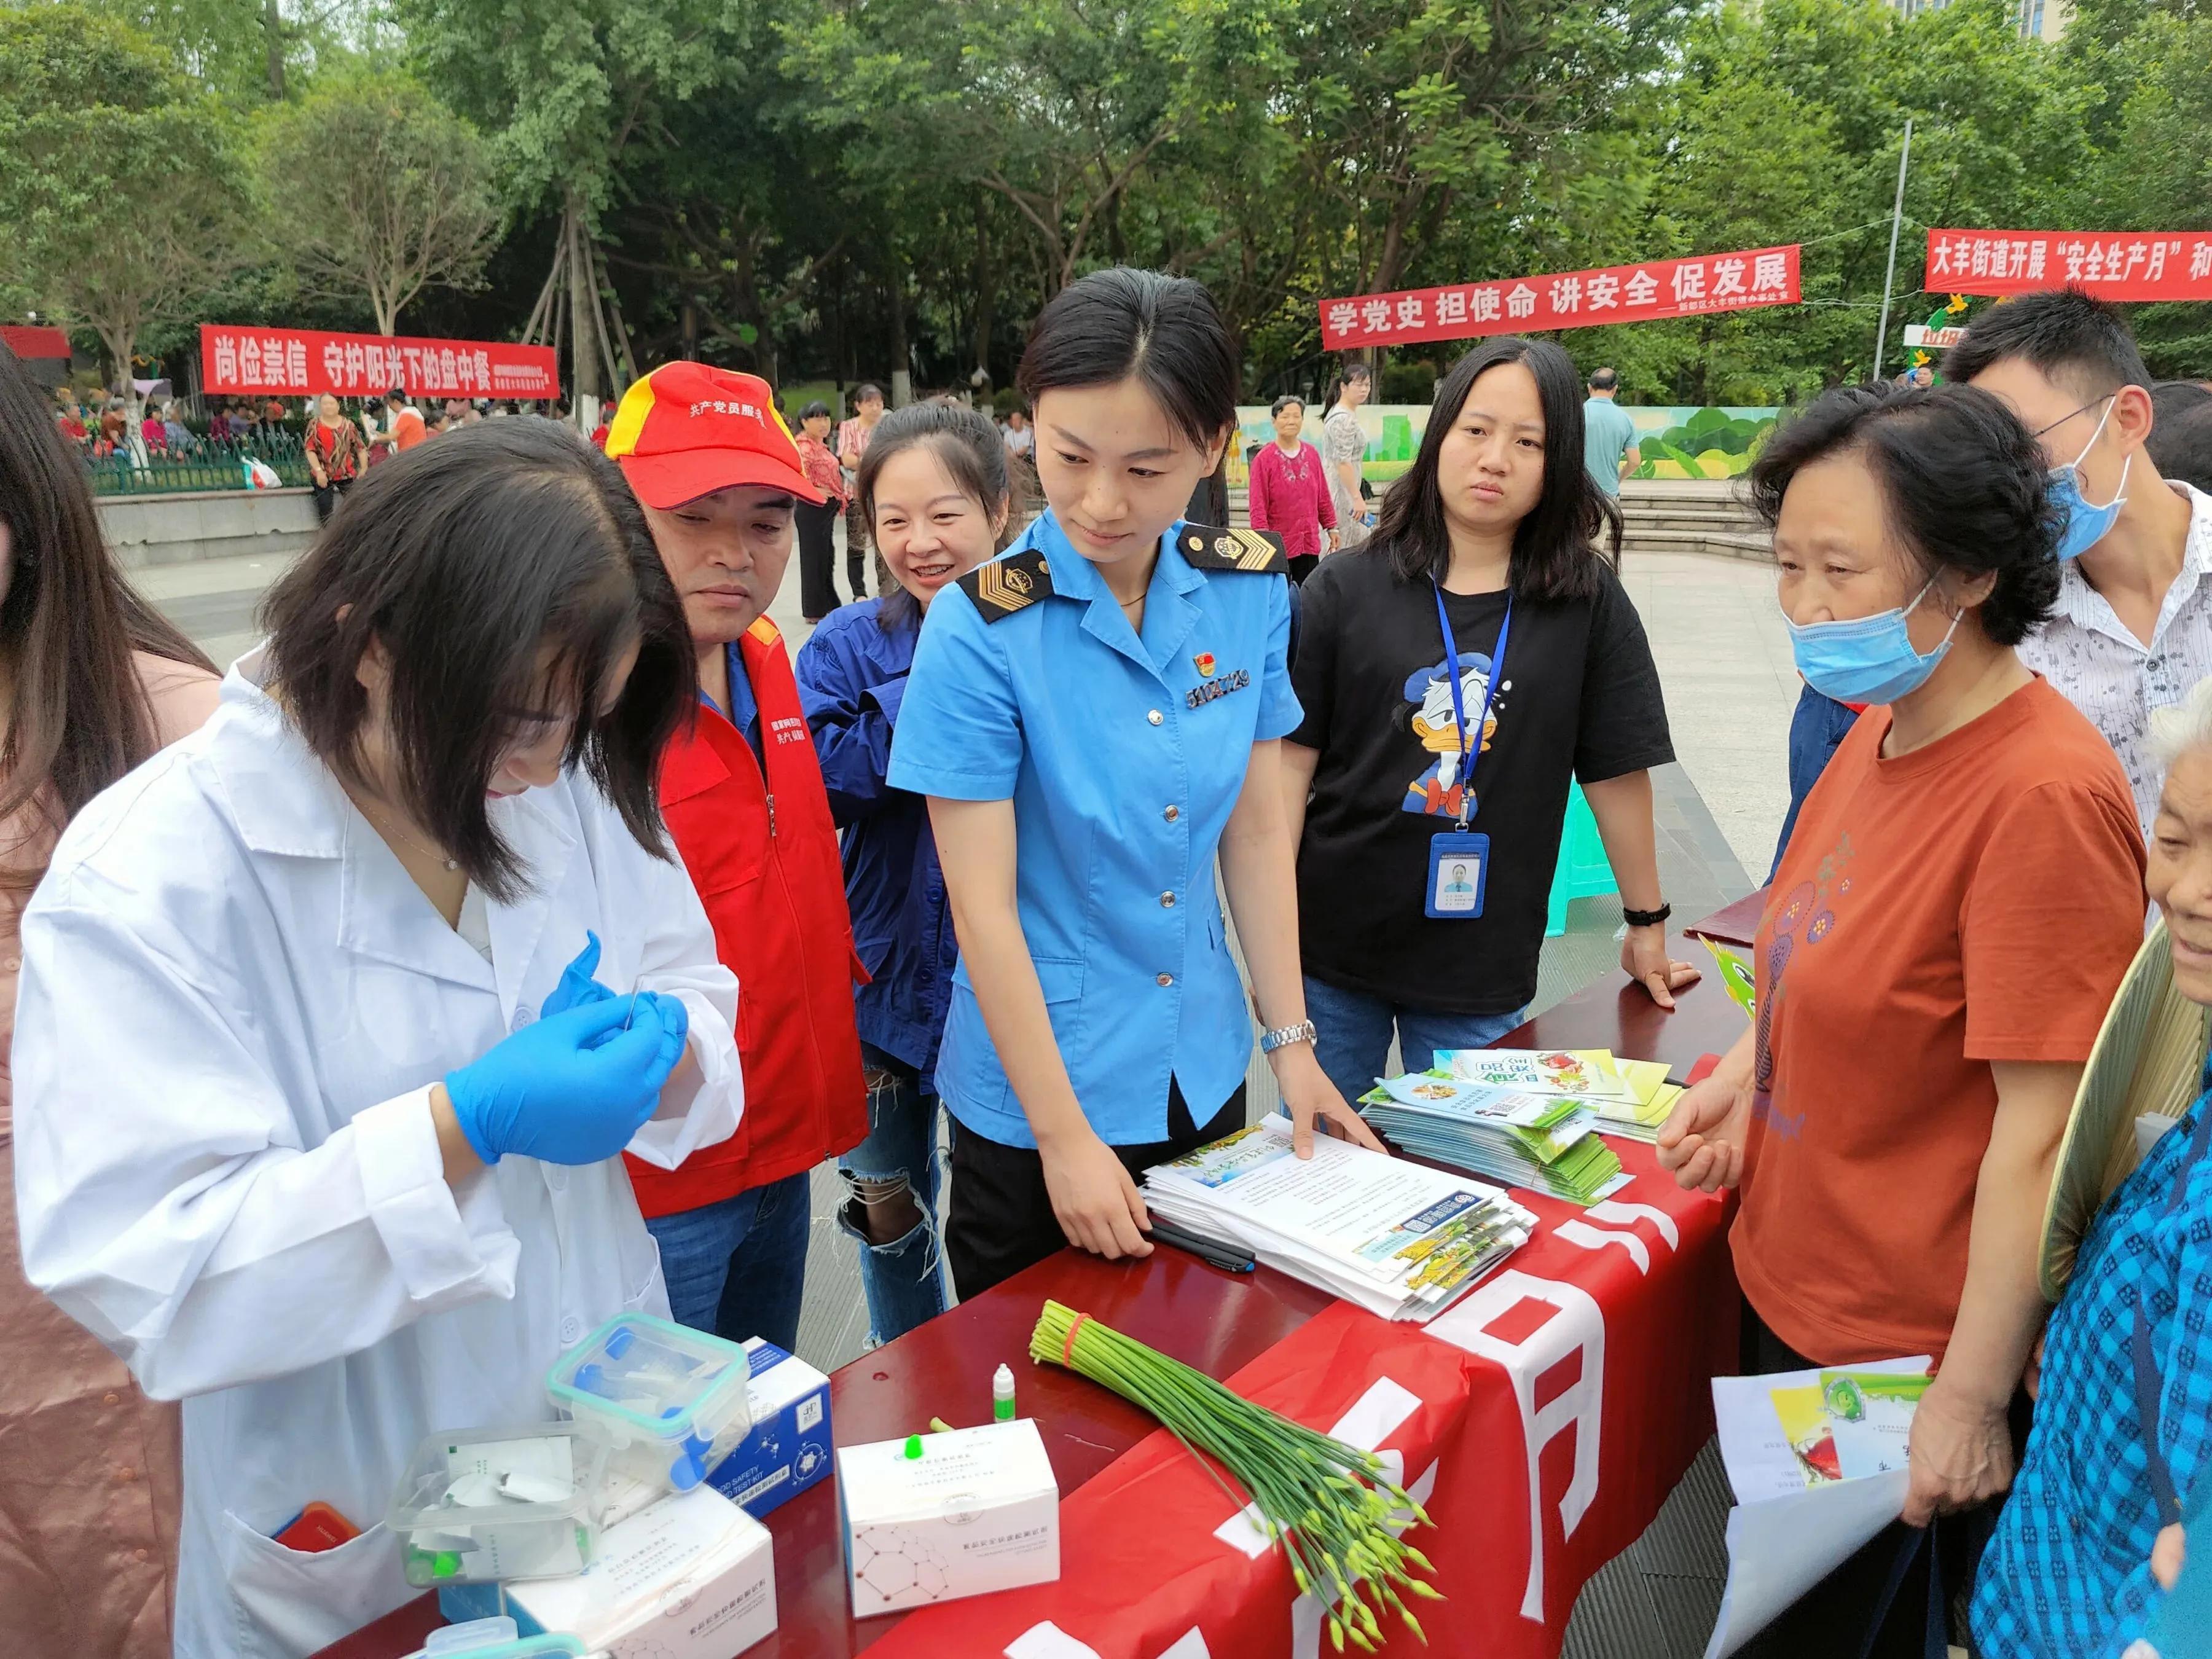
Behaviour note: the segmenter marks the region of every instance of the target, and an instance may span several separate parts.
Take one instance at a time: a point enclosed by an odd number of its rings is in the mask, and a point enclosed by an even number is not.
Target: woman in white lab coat
[[[64,836],[26,915],[14,1063],[23,1253],[30,1278],[125,1359],[149,1395],[184,1401],[184,1492],[175,1650],[185,1659],[304,1656],[410,1597],[381,1520],[404,1462],[425,1435],[550,1417],[542,1379],[563,1348],[623,1310],[666,1310],[657,1260],[617,1153],[667,1166],[734,1132],[740,1108],[733,977],[718,963],[704,910],[661,834],[654,784],[659,748],[696,699],[683,615],[640,512],[611,463],[550,422],[476,426],[374,469],[267,604],[270,640],[233,668],[209,724],[92,800]],[[325,1553],[295,1553],[273,1537],[313,1501],[332,1505],[362,1535]]]

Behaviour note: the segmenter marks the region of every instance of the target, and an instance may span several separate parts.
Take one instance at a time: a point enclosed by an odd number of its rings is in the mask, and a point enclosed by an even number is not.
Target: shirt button
[[[1176,821],[1180,816],[1179,806],[1171,804],[1164,808],[1164,820],[1172,823]]]
[[[1176,903],[1176,895],[1171,891],[1161,893],[1160,902],[1163,908],[1172,908]]]
[[[549,1188],[555,1193],[564,1192],[568,1182],[566,1170],[559,1166],[547,1166],[546,1173]]]
[[[149,1559],[149,1551],[143,1547],[134,1549],[132,1553],[134,1561],[143,1563]]]
[[[1156,727],[1163,724],[1164,716],[1161,711],[1155,709],[1148,712],[1146,718],[1149,724]]]
[[[581,1322],[574,1316],[563,1318],[560,1328],[560,1340],[564,1346],[572,1346],[580,1339],[582,1333]]]
[[[1164,988],[1170,987],[1173,983],[1173,975],[1164,971],[1156,975],[1156,982],[1161,987]]]
[[[119,1481],[129,1484],[137,1479],[137,1472],[133,1467],[125,1466],[118,1469],[117,1477]]]
[[[19,971],[21,964],[20,957],[12,955],[5,958],[4,963],[0,963],[0,967],[4,967],[5,970],[11,973]],[[1158,723],[1156,719],[1154,724]]]
[[[109,1407],[113,1407],[119,1404],[119,1395],[114,1392],[108,1392],[103,1395],[103,1404]]]
[[[512,1022],[512,1030],[518,1033],[533,1022],[536,1017],[535,1010],[526,1003],[517,1006]]]

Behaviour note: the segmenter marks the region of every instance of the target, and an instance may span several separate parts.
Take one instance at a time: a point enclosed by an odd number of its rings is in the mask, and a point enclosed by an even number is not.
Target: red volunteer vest
[[[713,927],[718,957],[739,980],[738,1039],[745,1092],[741,1123],[731,1140],[695,1152],[672,1172],[625,1157],[641,1211],[649,1218],[700,1207],[810,1169],[859,1145],[868,1131],[867,1103],[854,1010],[853,984],[865,976],[854,951],[837,840],[818,763],[781,632],[763,617],[738,641],[743,664],[759,707],[767,779],[750,744],[726,718],[702,703],[693,730],[673,739],[663,758],[659,783],[664,817]]]

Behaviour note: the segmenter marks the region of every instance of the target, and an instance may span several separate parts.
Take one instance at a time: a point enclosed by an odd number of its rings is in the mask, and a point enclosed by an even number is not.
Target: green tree
[[[229,118],[211,99],[192,94],[161,47],[147,37],[75,3],[0,9],[0,283],[48,312],[96,331],[125,388],[142,332],[159,323],[185,321],[211,285],[246,260],[251,233]]]
[[[471,125],[447,109],[415,80],[401,73],[350,70],[324,77],[301,101],[274,107],[258,122],[257,163],[272,244],[306,292],[363,301],[380,333],[395,333],[399,313],[427,287],[470,288],[501,234],[502,216],[489,148]]]

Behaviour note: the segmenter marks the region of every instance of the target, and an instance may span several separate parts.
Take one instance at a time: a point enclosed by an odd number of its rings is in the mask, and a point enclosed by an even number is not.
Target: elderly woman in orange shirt
[[[1939,1368],[1912,1425],[1905,1523],[1992,1509],[2015,1469],[2022,1371],[2045,1312],[2036,1272],[2040,1225],[2060,1135],[2112,994],[2142,939],[2144,851],[2119,761],[2087,718],[2021,663],[2014,647],[2049,611],[2058,592],[2057,526],[2038,446],[2007,406],[1978,388],[1845,388],[1826,395],[1771,439],[1751,472],[1753,498],[1773,528],[1780,596],[1799,672],[1823,696],[1868,706],[1807,798],[1779,866],[1756,942],[1758,1021],[1710,1079],[1685,1095],[1659,1135],[1658,1159],[1686,1187],[1741,1186],[1731,1246],[1748,1310],[1745,1369],[1762,1373],[1928,1354]],[[1857,1654],[1868,1610],[1898,1553],[1917,1540],[1902,1533],[1872,1543],[1770,1634],[1785,1655]],[[1943,1567],[1970,1575],[1979,1530],[1971,1516],[1944,1526]],[[1928,1586],[1923,1565],[1892,1605],[1917,1653]]]

